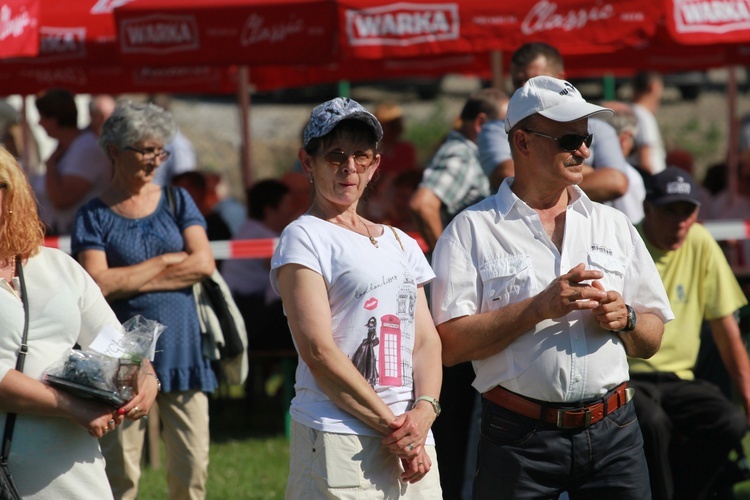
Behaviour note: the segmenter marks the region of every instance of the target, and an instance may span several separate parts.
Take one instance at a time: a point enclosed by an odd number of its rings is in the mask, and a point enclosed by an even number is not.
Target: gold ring
[[[133,409],[134,412],[137,413],[140,411],[139,407],[137,406],[136,405]]]

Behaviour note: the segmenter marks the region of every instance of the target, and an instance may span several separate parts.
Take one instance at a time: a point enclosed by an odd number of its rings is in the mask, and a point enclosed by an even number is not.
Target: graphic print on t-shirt
[[[379,386],[400,387],[412,385],[412,365],[411,361],[414,330],[414,319],[416,303],[416,287],[414,275],[408,270],[404,268],[402,281],[394,297],[395,301],[368,295],[381,292],[381,282],[377,280],[377,285],[369,284],[366,290],[354,298],[365,300],[362,306],[367,312],[366,334],[363,327],[363,337],[355,351],[351,356],[352,363],[373,388]],[[392,279],[383,278],[382,283],[392,282]],[[387,295],[394,294],[390,290]]]
[[[379,355],[380,381],[380,385],[399,386],[403,385],[402,376],[401,321],[396,315],[386,315],[381,318],[381,324],[380,337],[381,341]]]
[[[367,380],[370,385],[374,387],[378,381],[377,361],[374,347],[379,345],[380,341],[376,335],[377,329],[377,321],[375,317],[371,317],[367,323],[367,333],[365,338],[361,343],[355,352],[352,358],[353,363],[357,369],[363,376]]]

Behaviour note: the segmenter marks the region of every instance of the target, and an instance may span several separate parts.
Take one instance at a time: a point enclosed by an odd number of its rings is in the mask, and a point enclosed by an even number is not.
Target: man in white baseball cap
[[[504,180],[496,195],[462,211],[442,233],[432,257],[437,276],[432,289],[432,309],[443,344],[443,361],[448,366],[471,359],[476,376],[473,385],[483,396],[482,432],[473,494],[475,499],[535,497],[555,498],[567,490],[571,497],[643,499],[650,497],[643,443],[628,387],[627,356],[649,357],[658,350],[665,323],[673,318],[666,293],[642,239],[623,213],[592,201],[578,187],[593,138],[588,131],[588,117],[612,111],[586,102],[570,82],[544,76],[532,78],[510,99],[506,121],[516,174]]]

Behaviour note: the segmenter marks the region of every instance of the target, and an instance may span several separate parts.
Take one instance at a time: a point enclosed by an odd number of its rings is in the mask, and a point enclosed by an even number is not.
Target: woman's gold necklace
[[[378,242],[375,239],[371,234],[367,225],[358,215],[360,222],[364,225],[369,238],[370,242],[375,248],[379,248]]]
[[[356,216],[364,226],[371,244],[376,248],[379,248],[378,242],[372,235],[367,225],[359,215]],[[354,226],[350,226],[333,218],[332,222],[345,228],[351,230],[356,233],[360,234]],[[326,220],[322,213],[318,210],[315,210],[316,213],[320,215],[323,220]]]

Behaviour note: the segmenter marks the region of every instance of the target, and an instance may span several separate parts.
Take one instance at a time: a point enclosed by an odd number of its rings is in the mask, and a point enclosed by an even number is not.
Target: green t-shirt
[[[646,237],[642,225],[638,224],[637,228],[642,237],[662,279],[675,319],[666,324],[660,350],[650,359],[628,358],[631,373],[653,371],[672,372],[684,379],[694,379],[693,371],[700,346],[700,333],[702,321],[722,318],[733,313],[745,305],[747,301],[720,247],[706,229],[701,224],[693,224],[682,246],[675,251],[662,251],[652,246]]]

